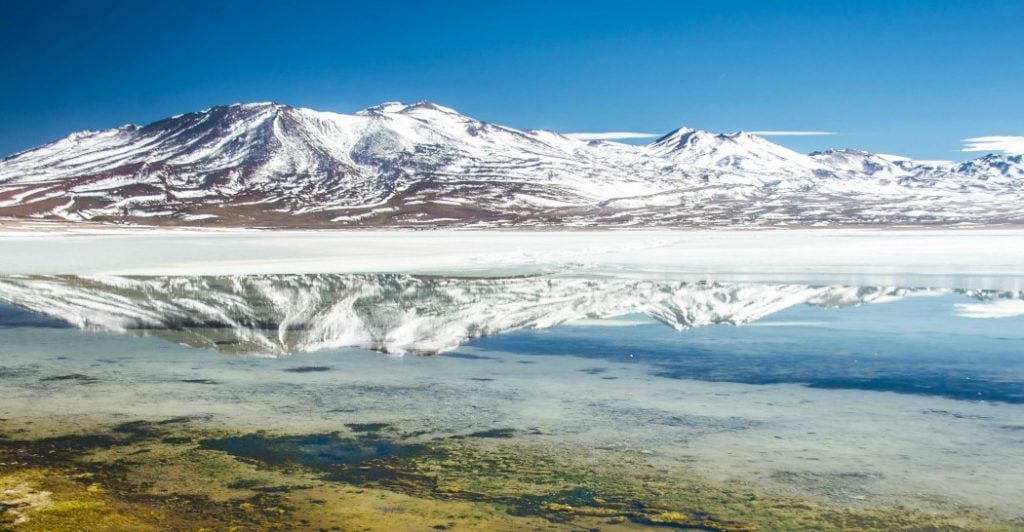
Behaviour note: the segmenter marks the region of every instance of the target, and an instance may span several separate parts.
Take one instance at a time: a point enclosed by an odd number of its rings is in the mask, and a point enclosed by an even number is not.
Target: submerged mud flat
[[[669,466],[643,456],[601,451],[582,456],[567,449],[514,440],[501,433],[438,438],[400,432],[398,426],[347,427],[334,433],[306,434],[234,433],[188,417],[157,421],[132,421],[79,433],[25,439],[10,435],[27,430],[4,422],[0,450],[0,484],[3,508],[0,525],[19,530],[87,529],[91,530],[238,529],[388,530],[393,529],[588,529],[612,530],[657,527],[729,531],[806,528],[865,530],[922,529],[967,530],[1010,530],[1024,525],[1023,520],[999,519],[979,508],[962,507],[941,514],[898,506],[849,507],[805,498],[780,496],[743,483],[711,484],[689,467]]]
[[[1024,527],[1019,504],[1024,488],[1024,464],[1017,460],[1024,432],[1024,316],[1016,312],[1020,291],[887,286],[769,284],[520,277],[495,279],[393,275],[243,276],[239,277],[9,277],[0,280],[9,305],[0,304],[0,530],[267,529],[683,529],[1012,530]]]

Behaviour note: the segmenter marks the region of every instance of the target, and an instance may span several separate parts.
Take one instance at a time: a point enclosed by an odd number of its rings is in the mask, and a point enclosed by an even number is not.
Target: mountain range
[[[1024,221],[1024,164],[1020,155],[989,155],[962,163],[929,162],[852,150],[831,150],[804,155],[743,131],[726,135],[681,127],[646,145],[577,140],[552,131],[515,129],[481,121],[425,100],[416,104],[384,103],[347,116],[272,103],[234,104],[171,117],[144,126],[128,125],[106,130],[80,132],[0,160],[0,218],[162,225],[241,227],[643,227],[1018,224]]]

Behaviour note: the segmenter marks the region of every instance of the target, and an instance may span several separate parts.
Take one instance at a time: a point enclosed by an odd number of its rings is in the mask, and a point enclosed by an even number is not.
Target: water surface
[[[835,528],[913,526],[1012,528],[1024,489],[1024,405],[1024,296],[1018,291],[923,285],[806,284],[652,279],[637,275],[576,277],[562,273],[494,278],[376,274],[310,274],[231,276],[11,276],[0,278],[0,445],[9,463],[34,464],[26,470],[6,466],[7,482],[44,486],[58,476],[106,479],[106,496],[176,516],[165,496],[188,494],[239,526],[268,526],[284,518],[327,526],[467,526],[471,528],[700,526],[713,529],[788,528],[798,523]],[[85,479],[47,489],[57,497],[101,499]],[[45,504],[16,512],[46,524]],[[323,500],[338,500],[362,513],[347,514]],[[145,511],[120,516],[145,524]],[[223,503],[253,510],[223,513]],[[95,470],[112,459],[119,467]]]

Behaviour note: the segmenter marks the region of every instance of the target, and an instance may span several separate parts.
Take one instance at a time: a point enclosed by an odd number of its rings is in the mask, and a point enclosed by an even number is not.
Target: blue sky
[[[372,2],[146,1],[140,0],[55,2],[0,0],[0,154],[8,154],[81,130],[149,122],[165,116],[238,101],[270,101],[348,113],[382,101],[430,99],[481,119],[521,128],[546,128],[566,132],[666,132],[682,125],[716,131],[755,130],[825,131],[836,135],[771,137],[801,152],[837,146],[930,159],[962,159],[982,154],[961,152],[966,137],[1024,134],[1024,39],[1021,35],[1024,1],[660,1]]]

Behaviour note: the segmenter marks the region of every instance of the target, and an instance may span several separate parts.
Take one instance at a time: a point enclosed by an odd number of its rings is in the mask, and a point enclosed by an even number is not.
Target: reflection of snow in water
[[[908,288],[700,282],[696,283],[538,277],[484,279],[421,277],[393,274],[371,275],[317,274],[216,277],[189,277],[45,276],[0,278],[0,299],[68,322],[84,329],[112,331],[145,331],[191,345],[229,352],[276,355],[338,347],[361,347],[399,354],[407,352],[436,353],[454,349],[469,339],[525,328],[547,328],[566,323],[595,325],[594,319],[642,313],[680,331],[715,324],[746,324],[796,305],[805,304],[831,308],[896,301],[908,296],[936,294],[936,290]]]
[[[956,304],[956,312],[958,316],[972,318],[1004,318],[1024,315],[1024,299],[1012,299],[976,304]]]
[[[713,479],[752,481],[782,489],[815,494],[853,504],[898,500],[905,504],[937,505],[931,498],[997,507],[995,511],[1019,515],[1019,494],[1024,487],[1024,463],[1006,459],[1018,453],[1024,405],[953,400],[932,396],[807,387],[796,384],[749,384],[663,378],[645,357],[627,360],[625,352],[590,358],[500,351],[480,345],[462,348],[453,356],[395,358],[358,350],[331,350],[274,358],[224,356],[155,339],[81,333],[75,329],[25,326],[0,329],[1,402],[7,423],[35,420],[32,431],[48,419],[68,430],[98,422],[197,416],[218,426],[250,430],[267,429],[299,433],[328,432],[349,423],[391,423],[407,432],[426,430],[430,435],[461,434],[500,428],[516,429],[514,441],[572,452],[639,455],[656,462],[689,463]],[[782,316],[778,322],[826,321],[830,328],[808,327],[801,341],[841,347],[866,340],[864,335],[837,336],[845,316],[890,308],[899,315],[899,305],[928,302],[932,309],[949,309],[949,298],[916,298],[894,304],[839,311],[800,306],[797,318]],[[641,346],[651,331],[663,331],[665,337],[689,338],[650,322],[630,327],[569,327],[514,333],[535,337],[533,345],[554,341],[560,333],[620,335]],[[710,327],[692,332],[724,345],[742,346],[729,338],[742,329]],[[880,318],[871,326],[899,328],[895,320]],[[720,364],[744,364],[748,359],[719,356]],[[759,337],[775,330],[761,327],[745,333]],[[988,327],[996,323],[971,321],[968,325]],[[58,377],[78,374],[91,380]]]

